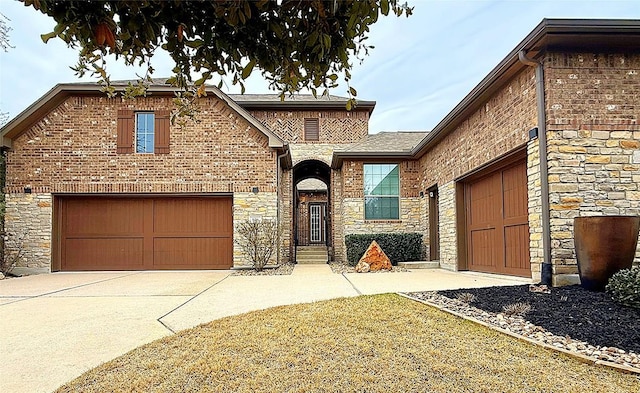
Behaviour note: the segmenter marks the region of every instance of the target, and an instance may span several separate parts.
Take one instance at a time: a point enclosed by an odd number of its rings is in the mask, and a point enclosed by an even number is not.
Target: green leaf
[[[49,32],[51,33],[43,34],[41,36],[42,41],[46,44],[50,39],[55,37],[58,35],[54,32]]]
[[[204,45],[204,41],[200,39],[193,39],[195,40],[187,41],[186,40],[185,45],[191,48],[197,49],[198,48]]]
[[[381,0],[381,5],[380,3],[381,9],[381,11],[383,15],[388,15],[389,11],[389,1],[387,0]]]
[[[242,79],[246,79],[250,76],[255,65],[255,60],[253,59],[243,68],[242,73]]]
[[[357,96],[357,91],[353,87],[349,87],[349,91],[350,95],[355,96]]]

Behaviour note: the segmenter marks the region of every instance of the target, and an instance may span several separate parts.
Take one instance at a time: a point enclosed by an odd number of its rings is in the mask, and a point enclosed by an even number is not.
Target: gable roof
[[[348,158],[362,159],[381,158],[412,158],[411,154],[416,145],[428,135],[428,132],[410,131],[399,131],[397,132],[382,132],[375,134],[369,134],[365,139],[334,150],[332,162],[332,167],[339,168],[343,159]]]
[[[419,157],[423,155],[483,104],[486,100],[514,76],[527,66],[518,59],[521,52],[530,58],[535,58],[546,51],[553,50],[624,52],[632,52],[637,53],[640,49],[640,20],[618,19],[544,19],[442,120],[433,129],[412,151],[412,156]]]
[[[11,140],[36,123],[70,96],[77,95],[95,95],[102,94],[100,85],[96,83],[63,83],[55,86],[0,129],[0,135],[2,139],[2,146],[11,148]],[[288,144],[259,121],[244,108],[215,86],[207,86],[206,92],[215,96],[224,102],[241,117],[261,132],[268,138],[270,148],[283,148]],[[154,79],[148,90],[151,94],[164,95],[173,95],[177,88],[165,84],[166,79]],[[117,90],[122,90],[130,81],[115,81],[111,83]]]

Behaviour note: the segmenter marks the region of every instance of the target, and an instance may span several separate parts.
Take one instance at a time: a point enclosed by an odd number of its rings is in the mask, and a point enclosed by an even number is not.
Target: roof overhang
[[[612,53],[640,53],[640,20],[616,19],[543,19],[530,34],[526,37],[439,123],[434,128],[412,151],[413,157],[420,157],[460,124],[463,120],[469,116],[506,83],[527,66],[519,61],[519,54],[522,50],[529,58],[535,58],[548,51],[558,51]]]
[[[415,158],[410,151],[398,152],[381,151],[379,152],[352,152],[346,151],[342,152],[338,151],[334,151],[331,166],[334,169],[339,169],[342,165],[344,160],[355,160],[359,161],[368,160],[373,160],[377,161],[384,160],[410,160]]]
[[[282,101],[271,101],[249,100],[238,100],[237,103],[244,108],[250,110],[324,110],[331,109],[344,111],[346,106],[347,101],[339,100],[297,101],[286,100]],[[352,111],[367,111],[371,115],[376,105],[376,101],[370,101],[358,100]]]
[[[12,139],[31,127],[59,105],[70,96],[95,96],[106,95],[101,91],[101,86],[95,83],[68,83],[66,84],[59,84],[54,87],[0,129],[0,135],[2,139],[2,146],[10,148]],[[206,90],[207,94],[212,94],[224,102],[240,116],[265,135],[269,141],[269,148],[284,148],[286,143],[241,106],[217,88],[213,86],[207,86]],[[168,85],[150,85],[147,91],[151,95],[174,95],[176,91],[175,87]],[[123,91],[125,86],[116,86],[116,91]]]

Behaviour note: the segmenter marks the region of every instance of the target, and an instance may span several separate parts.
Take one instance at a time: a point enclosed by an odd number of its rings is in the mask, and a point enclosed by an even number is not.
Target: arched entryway
[[[332,240],[331,209],[331,169],[327,164],[319,160],[312,159],[303,161],[295,165],[293,169],[293,204],[294,216],[293,235],[295,247],[316,246],[322,246],[331,247]]]

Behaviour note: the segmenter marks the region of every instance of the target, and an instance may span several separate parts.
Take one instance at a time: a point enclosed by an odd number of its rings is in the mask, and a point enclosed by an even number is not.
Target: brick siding
[[[268,147],[268,139],[221,101],[213,97],[202,103],[198,123],[187,122],[185,126],[173,125],[171,129],[170,154],[116,154],[117,109],[149,110],[168,109],[172,108],[171,97],[142,98],[132,102],[102,97],[70,97],[43,119],[13,141],[13,148],[8,152],[6,189],[8,193],[20,192],[28,185],[35,192],[70,193],[82,192],[99,193],[181,192],[249,192],[255,185],[262,190],[275,192],[275,152]]]

